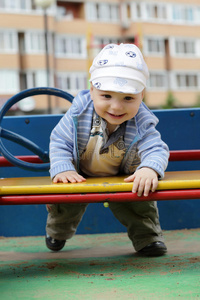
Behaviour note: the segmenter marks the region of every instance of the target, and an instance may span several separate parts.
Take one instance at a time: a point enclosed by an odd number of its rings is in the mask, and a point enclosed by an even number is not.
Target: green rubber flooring
[[[67,243],[64,249],[58,253],[49,252],[44,243],[44,237],[0,238],[0,296],[2,300],[21,300],[26,299],[53,300],[113,300],[118,299],[122,300],[165,299],[181,299],[188,300],[200,299],[200,229],[192,230],[168,231],[163,232],[168,250],[168,254],[162,257],[152,258],[144,258],[136,255],[126,234],[77,235]]]

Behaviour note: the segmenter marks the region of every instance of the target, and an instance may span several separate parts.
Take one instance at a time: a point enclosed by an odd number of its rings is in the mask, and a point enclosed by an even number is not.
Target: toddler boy
[[[51,177],[54,183],[72,183],[85,181],[87,176],[114,176],[120,174],[127,174],[126,182],[133,182],[132,192],[140,195],[148,196],[150,190],[154,192],[158,184],[158,178],[162,179],[168,163],[169,150],[167,146],[161,139],[160,134],[155,128],[158,122],[157,118],[146,106],[142,101],[148,77],[148,68],[139,49],[133,44],[108,44],[95,58],[90,69],[91,77],[90,81],[91,85],[90,90],[83,90],[75,98],[70,108],[52,132],[50,144]],[[152,201],[137,202],[110,203],[109,207],[115,216],[127,229],[128,235],[136,251],[142,255],[149,256],[159,256],[166,253],[167,249],[164,243],[156,202]],[[54,251],[60,251],[64,246],[66,241],[74,235],[88,204],[75,204],[55,204],[47,206],[48,211],[46,244],[48,248]]]

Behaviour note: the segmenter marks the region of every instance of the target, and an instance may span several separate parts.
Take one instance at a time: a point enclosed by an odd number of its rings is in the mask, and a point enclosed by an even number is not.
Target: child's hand
[[[67,171],[60,173],[56,175],[53,179],[53,183],[56,183],[61,182],[65,183],[72,182],[70,183],[81,182],[86,181],[86,180],[83,176],[79,175],[76,171]]]
[[[124,179],[124,181],[129,182],[134,181],[132,191],[134,193],[138,192],[137,193],[137,195],[140,196],[143,194],[145,195],[143,196],[148,196],[150,189],[153,193],[155,191],[158,185],[158,175],[153,169],[145,167],[143,167],[135,172],[134,174]]]

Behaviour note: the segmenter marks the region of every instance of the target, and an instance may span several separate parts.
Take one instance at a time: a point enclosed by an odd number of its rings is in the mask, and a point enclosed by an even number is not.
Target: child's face
[[[102,91],[97,89],[91,85],[90,91],[92,100],[93,100],[95,110],[98,115],[107,121],[108,128],[113,129],[117,126],[128,120],[132,119],[136,115],[138,111],[144,95],[144,91],[138,94],[127,94],[108,91]]]

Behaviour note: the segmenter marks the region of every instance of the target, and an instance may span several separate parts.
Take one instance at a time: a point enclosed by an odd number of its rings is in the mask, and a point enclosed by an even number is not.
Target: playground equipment
[[[4,117],[6,113],[12,105],[24,98],[36,95],[47,94],[63,98],[71,102],[73,101],[73,96],[60,90],[53,88],[36,88],[34,89],[26,90],[12,97],[0,110],[0,151],[4,157],[0,157],[0,171],[3,170],[0,181],[0,205],[39,204],[69,202],[78,203],[85,202],[90,203],[118,201],[138,201],[161,200],[171,200],[200,199],[200,170],[199,163],[200,159],[199,140],[193,135],[198,135],[199,125],[197,122],[200,113],[199,109],[180,110],[164,112],[158,111],[157,113],[164,116],[158,116],[163,127],[160,131],[166,142],[169,134],[172,142],[174,138],[174,148],[178,142],[180,148],[183,143],[180,128],[185,131],[184,133],[186,140],[189,135],[187,142],[188,150],[170,150],[170,164],[180,162],[182,162],[181,168],[177,167],[167,170],[165,178],[159,182],[158,188],[156,192],[152,193],[147,197],[139,197],[131,192],[132,184],[123,182],[124,177],[88,178],[85,183],[67,184],[53,184],[48,176],[49,162],[48,151],[43,149],[48,149],[49,134],[61,116],[42,116],[16,117],[15,121],[23,123],[15,125],[16,129],[20,127],[22,132],[25,126],[27,127],[34,122],[39,124],[37,126],[46,128],[45,121],[48,125],[48,132],[43,133],[41,130],[33,134],[37,136],[38,144],[32,141],[27,137],[2,127],[6,120],[5,128],[14,117]],[[4,144],[2,139],[14,142],[33,152],[35,155],[13,155]],[[4,170],[13,165],[18,167],[16,172]],[[44,138],[46,142],[45,148],[41,145]],[[185,118],[181,116],[186,115],[184,128],[182,124]],[[19,168],[25,170],[25,173],[20,173]],[[33,135],[31,130],[31,134],[26,132],[26,136]],[[174,125],[169,123],[172,117]],[[191,119],[188,124],[188,117]],[[194,147],[189,145],[193,143]]]
[[[86,182],[82,183],[74,183],[65,184],[61,183],[57,184],[52,183],[49,177],[17,178],[1,179],[0,196],[0,205],[31,204],[66,203],[84,203],[109,202],[125,202],[134,201],[165,200],[198,199],[200,199],[200,171],[186,171],[176,172],[167,172],[164,179],[160,181],[156,192],[152,193],[147,197],[139,197],[131,192],[132,187],[132,183],[125,183],[124,180],[125,176],[93,178],[88,178]]]
[[[124,177],[88,178],[85,183],[78,184],[52,184],[49,175],[48,146],[50,132],[60,119],[62,115],[36,116],[4,117],[7,110],[19,100],[34,94],[48,93],[62,97],[72,101],[73,97],[61,91],[54,89],[39,88],[22,92],[10,99],[0,111],[0,151],[3,155],[0,159],[0,200],[1,208],[0,213],[1,231],[0,235],[13,237],[1,239],[1,293],[5,299],[20,299],[24,298],[32,299],[45,297],[63,299],[66,295],[75,299],[102,299],[113,298],[134,299],[164,299],[184,299],[195,298],[199,296],[199,229],[179,231],[172,231],[165,233],[168,247],[168,255],[160,258],[151,259],[134,256],[132,246],[125,235],[115,233],[124,231],[117,224],[111,215],[106,215],[110,211],[97,202],[167,200],[158,202],[161,222],[163,229],[198,228],[200,224],[199,214],[200,202],[192,199],[200,199],[200,124],[200,109],[191,109],[155,111],[160,121],[158,128],[170,149],[170,159],[165,178],[160,182],[156,192],[150,193],[149,197],[138,197],[131,192],[132,184],[123,182]],[[92,202],[85,213],[89,215],[88,223],[80,224],[78,233],[105,233],[112,232],[116,234],[96,235],[78,235],[69,241],[65,251],[57,253],[49,253],[44,244],[44,237],[29,237],[33,235],[44,235],[45,224],[40,224],[41,220],[45,222],[45,214],[40,214],[44,206],[36,204],[55,203],[60,202]],[[12,236],[29,236],[18,239]],[[96,228],[96,232],[92,231],[90,227]],[[95,218],[92,218],[93,207]],[[12,283],[12,289],[7,288]],[[100,213],[100,221],[97,220]],[[13,141],[15,146],[13,151]]]

